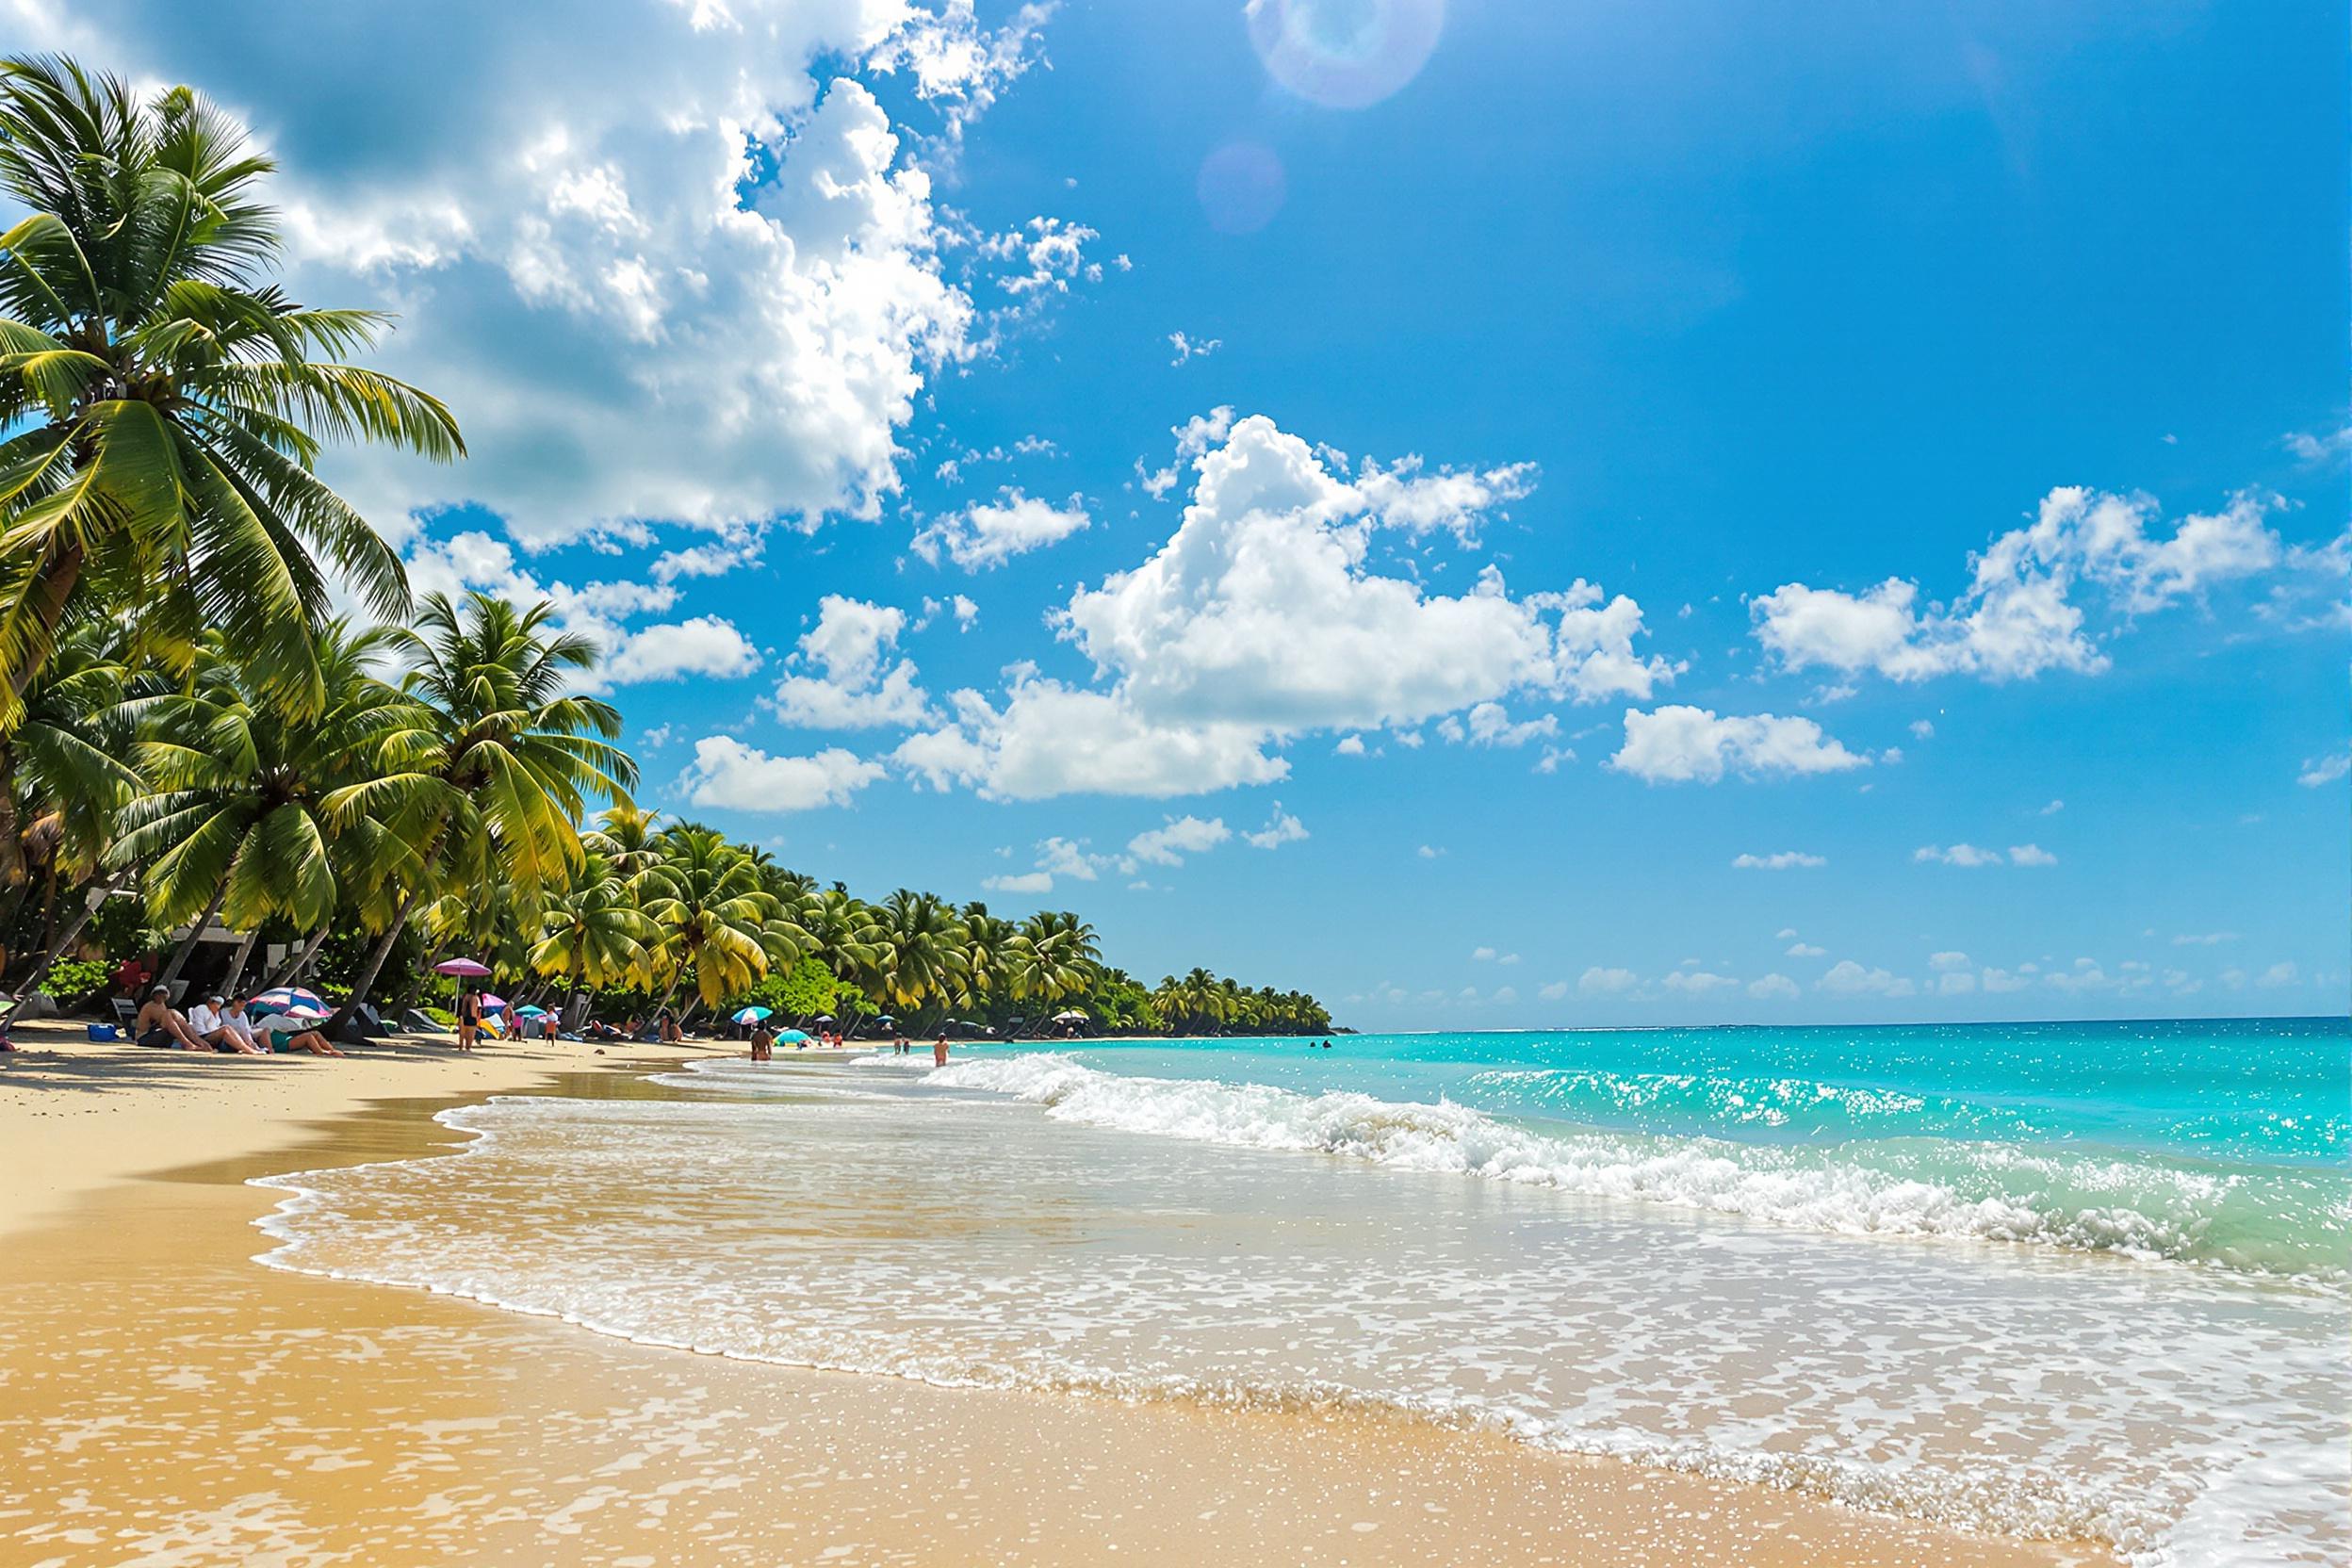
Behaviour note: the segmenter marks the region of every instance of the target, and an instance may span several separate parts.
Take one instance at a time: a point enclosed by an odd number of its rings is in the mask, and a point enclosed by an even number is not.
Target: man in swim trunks
[[[190,1030],[187,1020],[170,1005],[168,988],[156,985],[150,989],[133,1025],[133,1037],[140,1046],[206,1052],[213,1048]]]

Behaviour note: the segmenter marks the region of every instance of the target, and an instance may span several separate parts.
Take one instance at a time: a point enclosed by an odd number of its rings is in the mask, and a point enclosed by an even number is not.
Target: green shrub
[[[444,1027],[454,1028],[457,1021],[453,1011],[435,1005],[426,1004],[416,1009]]]
[[[85,959],[63,959],[52,965],[40,988],[61,1004],[70,1004],[106,985],[110,969],[104,961]]]

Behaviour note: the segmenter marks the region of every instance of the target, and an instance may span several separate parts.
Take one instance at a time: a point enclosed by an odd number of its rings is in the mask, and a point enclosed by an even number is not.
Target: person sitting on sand
[[[226,1017],[226,999],[216,993],[198,1004],[188,1017],[188,1028],[210,1049],[220,1054],[267,1054],[252,1039],[250,1030],[231,1026]]]
[[[470,987],[465,987],[456,999],[457,1044],[461,1053],[470,1053],[474,1050],[482,1025],[483,1011],[479,993]]]
[[[187,1020],[170,1004],[168,988],[156,986],[151,988],[134,1021],[132,1035],[137,1043],[148,1047],[208,1052],[212,1048],[190,1030]]]
[[[313,1026],[313,1021],[287,1012],[264,1015],[253,1024],[258,1039],[277,1053],[303,1052],[321,1056],[346,1056],[326,1037]]]
[[[683,1035],[674,1016],[668,1009],[664,1009],[660,1016],[659,1039],[663,1044],[678,1044],[683,1042]]]
[[[775,1037],[763,1021],[753,1023],[750,1037],[750,1059],[757,1062],[772,1061],[772,1050]]]

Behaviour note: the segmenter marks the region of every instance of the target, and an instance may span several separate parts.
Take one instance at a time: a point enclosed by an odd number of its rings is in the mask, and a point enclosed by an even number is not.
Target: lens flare
[[[1286,195],[1286,181],[1282,162],[1270,149],[1255,141],[1236,140],[1218,147],[1202,161],[1197,180],[1197,196],[1212,226],[1225,234],[1245,235],[1264,228],[1279,211]]]
[[[1284,89],[1313,103],[1334,108],[1363,108],[1388,97],[1412,80],[1431,54],[1443,26],[1446,0],[1250,0],[1244,10],[1251,42],[1266,68]]]

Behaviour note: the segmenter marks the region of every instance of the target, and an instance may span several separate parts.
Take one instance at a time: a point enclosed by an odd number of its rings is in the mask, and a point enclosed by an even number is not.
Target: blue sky
[[[1382,0],[911,8],[889,0],[368,8],[19,4],[11,40],[213,92],[280,156],[301,295],[402,313],[385,362],[449,398],[475,449],[454,471],[345,457],[333,476],[407,547],[419,584],[547,594],[605,641],[653,803],[720,824],[825,879],[1084,911],[1115,961],[1148,978],[1195,964],[1321,995],[1359,1027],[2342,1012],[2347,993],[2347,795],[2346,18],[2330,5],[1516,5]]]

